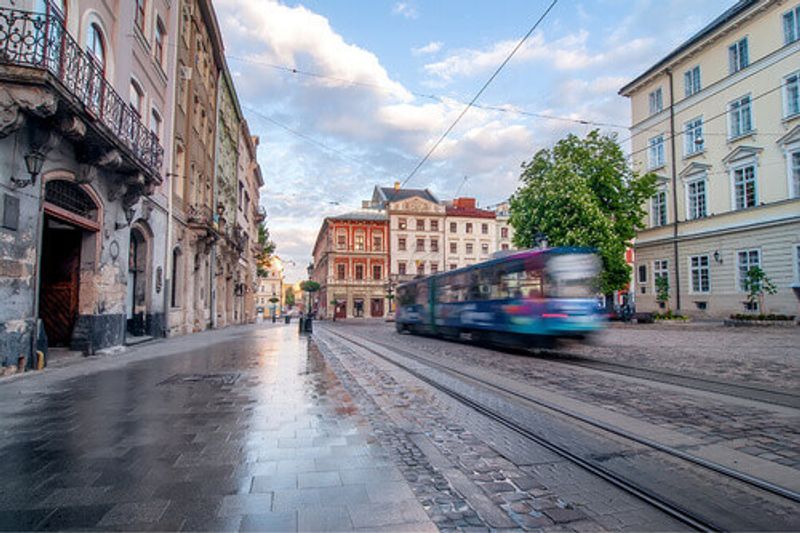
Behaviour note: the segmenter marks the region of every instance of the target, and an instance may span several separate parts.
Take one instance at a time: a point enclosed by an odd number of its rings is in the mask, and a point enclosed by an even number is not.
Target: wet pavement
[[[188,340],[142,347],[127,362],[124,355],[77,369],[62,369],[0,385],[0,397],[5,413],[0,423],[0,530],[56,529],[149,530],[332,530],[375,529],[436,530],[390,455],[374,435],[369,422],[328,365],[291,326],[262,325]],[[147,353],[160,351],[170,354],[159,357]]]

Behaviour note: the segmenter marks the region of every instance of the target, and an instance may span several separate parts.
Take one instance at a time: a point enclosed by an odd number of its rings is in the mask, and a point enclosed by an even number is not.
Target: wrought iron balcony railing
[[[63,21],[58,15],[29,12],[0,7],[0,63],[44,70],[51,74],[64,89],[82,104],[86,113],[103,129],[117,139],[146,171],[159,182],[164,152],[156,135],[143,124],[137,114],[115,90],[105,78],[103,68],[88,52],[81,49],[79,45],[66,30]]]

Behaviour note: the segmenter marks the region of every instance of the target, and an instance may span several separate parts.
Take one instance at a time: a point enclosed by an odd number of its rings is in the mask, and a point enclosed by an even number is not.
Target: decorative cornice
[[[738,146],[722,159],[722,162],[727,165],[736,161],[748,158],[753,158],[763,151],[763,148],[750,146]]]

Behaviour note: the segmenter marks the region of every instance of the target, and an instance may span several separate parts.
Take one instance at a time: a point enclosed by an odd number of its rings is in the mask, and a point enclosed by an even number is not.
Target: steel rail
[[[718,531],[722,529],[689,511],[669,501],[647,489],[552,442],[536,434],[499,413],[444,385],[414,369],[395,360],[353,339],[326,328],[322,328],[327,332],[359,347],[402,369],[422,381],[478,412],[550,451],[573,463],[654,507],[680,522],[698,531]],[[410,356],[413,360],[426,359]],[[432,362],[420,361],[430,366]],[[480,382],[480,379],[470,378],[471,380]]]
[[[688,453],[619,428],[613,426],[546,401],[530,397],[505,387],[442,364],[393,346],[369,339],[364,339],[406,357],[413,359],[451,374],[455,374],[522,400],[533,403],[597,428],[694,464],[781,497],[800,503],[800,493],[764,480]],[[325,330],[347,339],[344,335],[326,328]],[[360,344],[355,343],[374,353],[375,351]]]

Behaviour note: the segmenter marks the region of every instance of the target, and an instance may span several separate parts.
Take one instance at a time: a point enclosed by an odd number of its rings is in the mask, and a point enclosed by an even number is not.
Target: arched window
[[[131,79],[130,84],[130,107],[134,110],[138,117],[142,117],[143,102],[144,96],[142,88],[136,80]]]
[[[106,62],[106,53],[103,33],[99,26],[95,23],[91,23],[87,31],[87,37],[86,44],[87,50],[92,58],[100,67],[105,74]]]
[[[182,255],[179,247],[174,247],[172,254],[171,290],[171,307],[176,308],[180,306],[180,287],[183,282],[179,279],[182,268]]]

